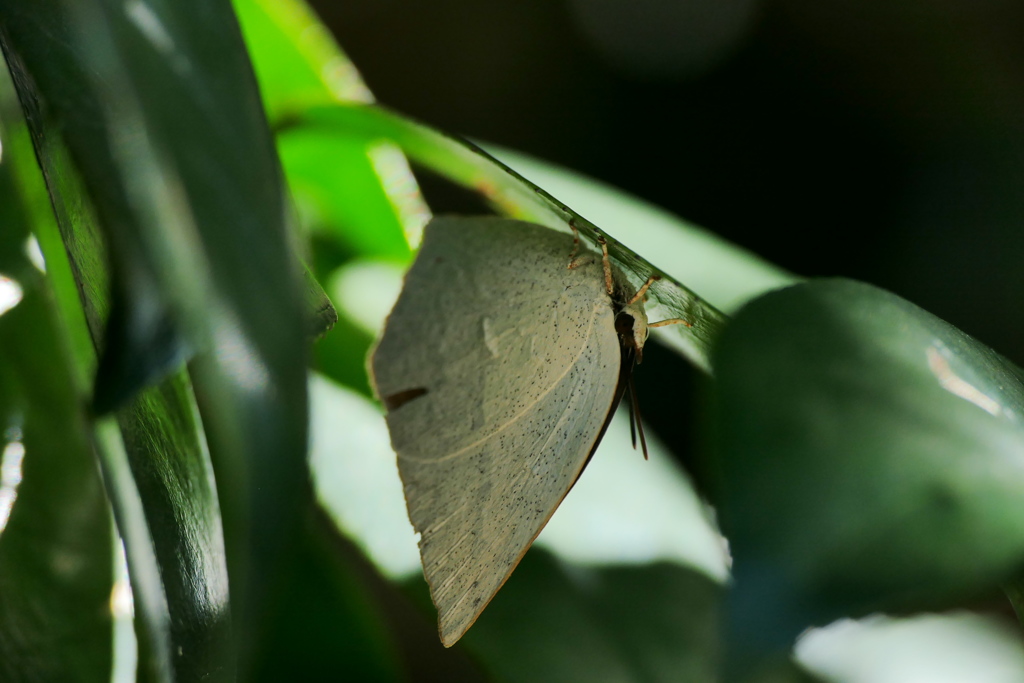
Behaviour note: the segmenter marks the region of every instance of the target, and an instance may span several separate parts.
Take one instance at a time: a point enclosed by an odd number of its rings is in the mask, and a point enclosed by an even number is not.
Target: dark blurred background
[[[445,130],[516,148],[600,178],[667,208],[801,275],[854,277],[893,290],[987,342],[1018,363],[1024,363],[1024,268],[1020,266],[1024,235],[1024,3],[1007,0],[411,0],[321,1],[314,3],[382,103]]]
[[[1024,364],[1024,267],[1024,190],[1024,3],[1005,0],[383,0],[342,2],[323,0],[314,3],[382,103],[442,129],[519,149],[583,172],[630,191],[804,276],[850,276],[892,290],[969,332],[1019,364]],[[651,345],[636,377],[647,422],[701,479],[691,455],[704,403],[693,401],[695,373],[677,355]],[[467,209],[431,196],[435,210]]]

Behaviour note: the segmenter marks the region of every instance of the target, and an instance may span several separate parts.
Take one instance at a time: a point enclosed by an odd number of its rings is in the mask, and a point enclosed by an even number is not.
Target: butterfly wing
[[[435,218],[426,228],[423,244],[371,361],[376,390],[389,409],[387,420],[405,491],[410,520],[419,534],[424,572],[439,613],[441,640],[448,647],[461,637],[500,588],[575,481],[598,440],[614,403],[621,365],[621,351],[599,258],[593,257],[571,270],[567,268],[573,247],[571,236],[536,225],[501,218]]]

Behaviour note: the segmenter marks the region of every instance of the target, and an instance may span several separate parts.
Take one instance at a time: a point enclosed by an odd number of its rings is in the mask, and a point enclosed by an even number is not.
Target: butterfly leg
[[[579,232],[574,219],[570,219],[568,223],[573,233],[573,249],[570,255],[570,259],[567,268],[571,270],[576,268],[589,262],[585,257],[579,258],[580,242]]]
[[[684,326],[689,328],[693,326],[692,323],[680,318],[674,318],[670,319],[666,319],[658,322],[648,323],[648,327],[659,327],[678,324],[684,325]]]
[[[628,301],[626,305],[630,305],[642,299],[652,284],[656,281],[660,279],[660,276],[655,274],[650,276],[643,286],[636,292],[632,298]]]
[[[614,284],[609,254],[606,240],[604,236],[599,234],[597,238],[602,248],[602,260],[606,289],[609,296],[614,298]]]
[[[655,274],[650,276],[646,282],[636,293],[626,305],[632,304],[644,297],[651,285],[656,281],[660,279],[660,275]],[[693,324],[681,318],[672,318],[652,323],[648,323],[647,327],[659,327],[677,324],[681,324],[687,327],[692,327]]]

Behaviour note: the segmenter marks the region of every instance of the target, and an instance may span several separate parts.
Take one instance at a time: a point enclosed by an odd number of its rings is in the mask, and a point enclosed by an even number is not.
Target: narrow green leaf
[[[220,510],[211,464],[188,377],[180,371],[135,397],[117,416],[132,475],[140,493],[141,505],[152,539],[170,615],[168,638],[175,653],[173,664],[176,680],[233,681],[235,668],[232,655],[228,584]]]
[[[131,202],[132,222],[116,226],[138,244],[198,352],[191,369],[209,442],[223,514],[234,623],[243,677],[268,630],[268,601],[276,588],[302,508],[306,427],[305,334],[296,266],[287,232],[278,164],[237,24],[228,4],[195,2],[131,3],[67,2],[67,20],[73,28],[71,43],[90,77],[84,81],[102,107],[97,113],[118,173],[104,181]],[[87,160],[76,159],[86,176],[94,172]]]
[[[12,146],[5,130],[0,129],[0,143],[6,154],[0,161],[0,320],[0,570],[0,681],[55,680],[74,682],[109,681],[112,665],[113,623],[110,605],[114,579],[114,536],[109,509],[91,450],[82,389],[68,341],[55,313],[55,307],[42,276],[25,256],[30,227],[13,174]]]
[[[145,262],[145,252],[135,233],[124,228],[136,220],[129,195],[116,191],[119,166],[111,154],[109,132],[99,125],[103,97],[89,86],[86,65],[68,30],[72,21],[58,0],[42,0],[31,5],[5,0],[0,3],[0,37],[33,138],[36,154],[45,173],[64,243],[68,245],[93,339],[105,341],[96,400],[101,413],[114,408],[139,389],[180,363],[183,353],[172,319],[171,305],[159,288],[152,264]],[[99,220],[116,236],[104,235]],[[78,264],[86,253],[96,260]],[[108,255],[113,269],[108,271],[106,261]],[[75,163],[81,173],[72,172]]]
[[[546,225],[555,229],[568,230],[571,223],[592,243],[601,235],[607,238],[612,259],[618,267],[642,284],[651,274],[661,277],[650,289],[649,313],[656,319],[681,318],[689,324],[669,327],[673,346],[698,367],[709,370],[708,356],[712,339],[725,321],[723,314],[691,290],[651,264],[563,203],[471,144],[451,137],[374,106],[336,105],[310,108],[298,114],[293,125],[303,135],[319,135],[324,139],[363,140],[367,143],[385,141],[395,144],[414,162],[452,181],[482,194],[502,213]],[[410,234],[410,242],[415,245],[419,237]]]
[[[327,104],[338,101],[371,102],[373,98],[355,67],[335,42],[328,29],[321,23],[307,4],[298,0],[234,0],[233,4],[243,31],[257,75],[269,119],[276,124],[281,118],[310,106]]]
[[[485,149],[528,179],[568,204],[581,214],[593,217],[602,227],[615,235],[637,253],[646,255],[673,277],[700,293],[709,303],[727,314],[732,314],[744,303],[773,289],[797,283],[799,278],[710,232],[621,190],[574,171],[512,150],[486,145]]]
[[[362,255],[385,255],[406,260],[410,256],[405,233],[418,231],[430,216],[400,151],[376,141],[321,135],[292,126],[293,117],[309,108],[341,102],[369,102],[373,99],[356,69],[306,4],[292,0],[235,0],[235,5],[253,60],[268,115],[275,128],[283,128],[277,142],[289,186],[305,227],[334,235],[347,250]]]

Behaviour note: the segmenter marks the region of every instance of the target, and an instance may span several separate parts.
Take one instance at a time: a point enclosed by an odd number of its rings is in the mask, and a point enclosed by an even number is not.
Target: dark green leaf
[[[155,2],[126,6],[112,2],[67,3],[75,55],[91,77],[84,81],[102,104],[98,113],[118,174],[104,181],[131,202],[132,222],[108,227],[115,242],[115,227],[142,245],[144,259],[159,276],[160,291],[171,297],[175,313],[199,350],[191,371],[209,440],[224,519],[232,605],[243,676],[268,631],[268,602],[277,585],[282,558],[287,556],[302,509],[306,426],[305,338],[296,264],[289,247],[278,164],[235,19],[227,3]],[[86,159],[76,158],[86,177],[95,172]]]
[[[62,319],[60,329],[66,332],[75,360],[73,381],[83,386],[90,368],[95,367],[95,353],[89,341],[90,331],[95,340],[102,312],[108,308],[100,283],[107,282],[98,235],[74,174],[59,143],[52,138],[36,138],[37,151],[51,182],[49,190],[57,218],[56,224],[48,208],[32,202],[32,221],[46,256],[48,279],[55,284]],[[97,432],[90,430],[108,497],[112,503],[126,551],[135,599],[136,627],[140,653],[139,674],[143,680],[169,680],[171,676],[171,645],[168,633],[169,614],[151,537],[143,515],[137,487],[129,474],[127,459],[116,430],[108,420]],[[11,187],[9,201],[17,201],[21,190],[32,197],[38,184],[22,135],[12,135],[7,160],[18,173],[18,187]],[[8,120],[13,120],[12,109],[6,106],[10,96],[9,82],[4,81],[0,90]],[[61,243],[58,224],[73,238],[67,253]],[[18,122],[13,130],[24,132],[24,125]],[[73,288],[82,295],[81,303],[74,294]],[[39,146],[48,140],[52,144]]]
[[[477,654],[500,680],[536,683],[543,681],[663,681],[704,683],[714,679],[718,660],[718,604],[723,589],[704,574],[668,562],[639,566],[588,568],[560,564],[548,552],[535,548],[528,553],[515,572],[462,641],[465,648]]]
[[[114,577],[114,536],[109,510],[91,448],[83,393],[68,345],[43,278],[24,256],[29,224],[14,180],[11,139],[0,129],[0,142],[7,153],[0,166],[0,275],[13,280],[21,289],[22,301],[0,314],[0,567],[0,681],[109,681],[112,663],[113,623],[110,606]]]
[[[260,653],[255,680],[269,683],[290,680],[307,682],[349,680],[369,683],[404,680],[398,655],[372,591],[351,563],[352,548],[337,537],[332,523],[320,512],[309,510],[293,553],[287,564],[285,585],[276,597],[275,620],[281,624],[273,646]]]
[[[991,589],[1024,561],[1024,423],[1024,390],[1018,370],[991,349],[905,300],[865,284],[834,280],[814,282],[767,295],[744,307],[721,337],[714,358],[718,407],[716,469],[720,475],[717,499],[734,556],[735,588],[730,594],[732,646],[754,657],[788,649],[794,637],[807,626],[874,611],[946,606]]]
[[[0,425],[4,429],[2,466],[8,475],[0,486],[0,521],[6,516],[5,503],[13,502],[10,518],[0,532],[0,680],[9,680],[107,681],[110,676],[113,628],[110,604],[113,581],[114,538],[109,511],[88,440],[81,396],[76,396],[67,366],[60,362],[66,351],[59,348],[59,334],[44,294],[35,288],[12,310],[0,317]],[[11,485],[16,473],[21,474],[16,459],[24,454],[23,479],[17,489]],[[16,500],[3,500],[16,492]]]
[[[130,198],[117,181],[121,173],[111,148],[110,132],[101,126],[103,98],[89,82],[86,60],[74,43],[68,26],[74,22],[60,0],[44,0],[30,5],[9,0],[0,2],[0,37],[31,131],[36,152],[47,179],[64,242],[68,245],[93,339],[104,339],[103,328],[109,323],[96,398],[101,413],[112,408],[180,362],[185,352],[174,326],[171,305],[159,287],[156,274],[137,232],[127,229],[137,218]],[[106,268],[105,242],[109,242],[112,272]],[[97,221],[97,215],[109,232],[105,237]],[[82,172],[78,175],[73,169],[72,158]],[[85,253],[96,261],[84,262]]]
[[[234,681],[234,661],[231,655],[228,580],[220,513],[209,455],[198,422],[195,401],[186,374],[180,371],[139,395],[118,412],[118,422],[159,565],[170,616],[169,639],[175,653],[173,664],[176,680]]]

